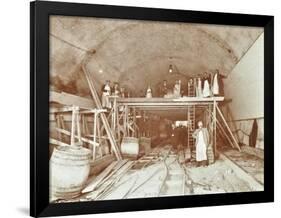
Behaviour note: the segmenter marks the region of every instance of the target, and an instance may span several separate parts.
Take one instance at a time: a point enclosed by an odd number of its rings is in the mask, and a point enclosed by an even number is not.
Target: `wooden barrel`
[[[151,149],[151,138],[145,137],[140,137],[139,142],[139,153],[143,155],[145,155],[149,153],[150,153]]]
[[[121,144],[121,153],[125,155],[138,156],[139,152],[139,143],[138,138],[132,137],[124,137]]]
[[[91,150],[82,147],[66,146],[59,146],[55,148],[50,160],[50,186],[51,200],[62,199],[67,199],[72,198],[78,195],[82,189],[89,175],[90,171],[90,164]]]

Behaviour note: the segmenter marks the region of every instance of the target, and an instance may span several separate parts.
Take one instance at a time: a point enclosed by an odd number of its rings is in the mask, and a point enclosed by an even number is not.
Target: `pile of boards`
[[[82,192],[83,195],[81,196],[80,201],[94,200],[98,200],[102,198],[109,191],[112,186],[116,183],[126,174],[128,170],[130,170],[134,163],[134,161],[122,160],[118,161],[115,161],[110,164],[104,171],[97,176],[89,179],[89,180]]]

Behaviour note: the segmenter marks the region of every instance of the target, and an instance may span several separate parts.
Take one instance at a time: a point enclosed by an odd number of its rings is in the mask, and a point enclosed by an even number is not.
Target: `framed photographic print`
[[[273,148],[273,83],[274,79],[273,34],[273,17],[269,16],[147,8],[36,1],[30,5],[31,99],[30,163],[31,171],[30,198],[31,216],[48,216],[146,210],[268,202],[274,201]]]

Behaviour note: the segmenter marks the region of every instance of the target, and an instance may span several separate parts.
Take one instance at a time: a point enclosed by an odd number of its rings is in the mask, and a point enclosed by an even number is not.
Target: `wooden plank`
[[[103,177],[103,179],[98,182],[100,183],[96,185],[94,189],[87,194],[86,198],[90,199],[95,200],[98,196],[102,192],[111,184],[114,179],[113,175],[127,162],[123,160],[119,161],[117,163],[105,177]]]
[[[87,98],[82,97],[75,95],[63,92],[59,93],[60,92],[50,91],[50,96],[49,101],[51,102],[55,102],[59,103],[63,105],[76,105],[82,108],[94,108],[95,106],[92,100]]]
[[[124,164],[125,164],[129,161],[127,160],[122,160],[120,161],[119,161],[117,165],[116,165],[112,171],[108,176],[104,178],[102,182],[104,182],[110,178],[112,176],[117,173],[120,169],[120,168],[124,166]]]
[[[216,117],[215,117],[213,112],[211,111],[208,112],[211,113],[214,119],[216,120],[216,124],[219,124],[216,126],[218,126],[220,130],[222,135],[227,139],[233,149],[235,146],[232,141],[227,134],[224,129],[222,125]]]
[[[217,110],[219,113],[219,114],[223,121],[231,137],[234,142],[235,145],[239,151],[241,151],[240,147],[235,138],[225,119],[222,113],[217,105],[216,106]]]
[[[104,179],[112,170],[118,163],[118,161],[115,161],[111,163],[102,173],[95,177],[94,178],[82,191],[82,193],[85,193],[93,191],[100,183],[100,182],[104,180]]]
[[[148,102],[157,103],[176,102],[210,102],[212,103],[214,101],[223,101],[224,99],[224,97],[211,97],[207,98],[197,97],[190,97],[172,98],[144,98],[138,97],[140,98],[117,98],[117,102],[120,103],[139,103],[139,102],[143,103]]]
[[[115,156],[113,154],[109,154],[104,156],[100,158],[99,158],[94,161],[93,160],[90,162],[91,168],[90,175],[98,175],[100,173],[114,161],[116,160]]]
[[[208,98],[190,97],[183,97],[179,98],[114,98],[118,103],[119,107],[121,105],[134,106],[140,108],[159,109],[163,107],[169,107],[170,110],[173,107],[177,108],[181,107],[185,107],[189,105],[206,105],[213,104],[214,101],[223,101],[225,97],[212,97]]]
[[[71,146],[69,144],[62,142],[52,138],[49,138],[49,143],[60,146]]]
[[[115,138],[112,132],[106,116],[104,113],[101,113],[101,119],[105,128],[107,135],[108,135],[111,146],[116,156],[117,160],[121,160],[122,158],[119,148],[115,140]],[[85,66],[86,62],[87,61],[88,61],[89,56],[84,60],[86,61],[82,64],[82,68],[87,80],[91,93],[97,108],[102,110],[102,106],[100,100],[90,76]]]
[[[81,137],[81,140],[84,142],[97,146],[99,146],[99,143],[96,143],[93,141],[83,137]],[[72,134],[67,130],[62,129],[58,128],[54,128],[57,129],[55,130],[66,135],[70,136]],[[79,136],[77,135],[72,135],[76,138],[79,139]]]
[[[104,182],[103,183],[102,187],[99,188],[96,192],[92,193],[90,193],[89,197],[96,200],[99,199],[101,199],[113,186],[115,184],[120,180],[129,169],[131,169],[131,168],[134,163],[131,161],[130,161],[126,163],[111,176],[110,175],[109,179]]]
[[[127,102],[129,103],[124,102],[120,102],[119,105],[122,106],[127,106],[139,108],[146,108],[147,110],[149,109],[160,110],[163,108],[161,107],[169,108],[170,110],[179,108],[183,108],[187,106],[197,106],[208,105],[213,104],[213,102],[207,101],[203,102]]]
[[[216,119],[218,126],[223,134],[230,144],[233,149],[235,146],[225,131],[222,125],[223,124],[219,124],[221,123],[217,120]]]

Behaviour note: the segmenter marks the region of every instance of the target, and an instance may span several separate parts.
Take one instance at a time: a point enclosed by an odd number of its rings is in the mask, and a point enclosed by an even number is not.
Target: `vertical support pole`
[[[133,136],[136,137],[137,137],[137,135],[136,130],[137,132],[136,123],[136,109],[137,108],[133,107],[133,124],[134,128],[132,129],[134,129]]]
[[[146,114],[144,110],[143,112],[143,124],[144,126],[142,136],[146,137],[147,135],[146,136],[146,131],[147,127],[146,126],[146,122],[145,118]]]
[[[64,120],[64,116],[63,115],[59,115],[58,119],[59,117],[60,127],[62,129],[66,129],[65,126]],[[64,141],[66,136],[62,134],[61,136],[61,140]]]
[[[119,108],[117,104],[116,106],[117,112],[116,116],[117,114],[116,119],[116,124],[117,138],[120,143],[121,138],[121,134],[120,121],[122,118],[123,110],[119,115]]]
[[[82,142],[81,135],[80,120],[79,108],[77,108],[76,111],[76,121],[77,129],[78,141],[81,142]]]
[[[97,123],[96,128],[97,132],[96,141],[98,141],[99,145],[100,149],[102,145],[101,140],[102,142],[100,125],[101,127],[100,122],[100,120],[99,113],[95,116],[97,116]]]
[[[82,134],[85,135],[86,135],[86,128],[85,125],[86,127],[85,122],[85,115],[81,115],[82,129]]]
[[[94,131],[93,135],[94,135],[93,139],[94,143],[92,153],[93,151],[92,155],[94,161],[95,160],[96,152],[96,148],[97,134],[97,112],[94,112],[94,128],[93,132]]]
[[[189,106],[187,106],[187,123],[188,121],[187,130],[187,146],[188,150],[190,147],[189,136],[190,138],[189,133],[190,127],[191,123],[190,125],[189,114]],[[190,87],[190,84],[189,85]]]
[[[115,98],[114,97],[113,106],[113,125],[112,123],[114,133],[116,137],[116,123],[118,116],[117,100],[116,98]]]
[[[75,129],[76,125],[75,121],[76,119],[76,109],[74,105],[72,108],[72,113],[71,128],[71,134],[70,145],[73,146],[74,146],[75,140],[75,135],[76,127]]]
[[[217,147],[216,138],[216,109],[217,105],[216,107],[217,104],[215,100],[214,99],[213,108],[213,120],[212,118],[213,122],[213,138],[214,150],[214,154],[216,158]]]
[[[123,119],[124,119],[123,123],[124,127],[124,132],[125,134],[124,135],[125,137],[128,136],[128,127],[127,129],[128,122],[127,124],[128,120],[128,106],[126,105],[124,109],[125,109],[125,113]]]
[[[62,128],[61,125],[60,119],[60,115],[59,114],[55,114],[55,116],[56,124],[57,128]],[[61,132],[57,131],[57,136],[60,141],[62,141],[62,137]]]

